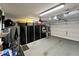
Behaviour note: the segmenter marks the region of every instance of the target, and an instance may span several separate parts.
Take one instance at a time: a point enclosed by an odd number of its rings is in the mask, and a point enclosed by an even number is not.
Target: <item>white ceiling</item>
[[[50,16],[48,17],[54,16],[59,14],[66,13],[68,11],[66,10],[71,11],[78,9],[79,9],[79,3],[65,3],[65,6],[64,7],[60,9],[55,11],[43,16],[43,17],[47,17]]]
[[[51,7],[57,5],[54,3],[7,3],[9,4],[4,3],[2,4],[0,4],[0,6],[4,11],[5,13],[11,16],[21,17],[28,16],[38,16],[42,11],[46,10]]]
[[[9,3],[5,4],[7,3],[3,3],[1,4],[0,2],[0,7],[1,7],[3,11],[4,9],[5,14],[10,16],[13,17],[22,17],[26,16],[35,17],[39,16],[40,13],[58,4],[60,3]],[[64,8],[61,9],[51,13],[47,15],[45,15],[45,17],[50,16],[51,16],[61,13],[66,11],[64,10],[70,9],[71,10],[77,8],[79,5],[79,4],[75,3],[71,3],[69,4],[67,3]]]

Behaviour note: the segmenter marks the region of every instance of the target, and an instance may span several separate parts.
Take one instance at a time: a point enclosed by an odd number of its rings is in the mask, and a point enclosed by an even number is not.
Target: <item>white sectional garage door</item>
[[[79,41],[79,21],[70,21],[68,22],[58,22],[54,24],[51,25],[51,34],[52,36],[56,36],[69,39],[77,41]]]

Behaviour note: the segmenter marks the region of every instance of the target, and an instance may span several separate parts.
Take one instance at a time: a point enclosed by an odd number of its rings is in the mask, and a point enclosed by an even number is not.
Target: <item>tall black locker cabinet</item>
[[[30,24],[32,25],[26,24],[28,25],[22,24],[20,24],[20,44],[22,45],[32,42],[36,40],[38,40],[42,38],[45,38],[46,36],[46,31],[45,33],[46,27],[45,25],[38,25]]]
[[[26,28],[25,24],[20,24],[20,44],[22,45],[26,44]]]
[[[35,40],[41,39],[40,38],[40,26],[39,25],[35,25]]]
[[[46,32],[42,32],[46,30],[46,27],[45,25],[37,25],[33,26],[35,25],[28,26],[27,24],[27,43],[34,42],[32,41],[38,40],[42,38],[45,38],[46,36]],[[44,27],[45,29],[41,29]],[[35,39],[34,37],[35,34]],[[35,29],[35,30],[34,31],[34,29]]]
[[[27,43],[33,42],[34,40],[34,27],[32,26],[27,26]]]

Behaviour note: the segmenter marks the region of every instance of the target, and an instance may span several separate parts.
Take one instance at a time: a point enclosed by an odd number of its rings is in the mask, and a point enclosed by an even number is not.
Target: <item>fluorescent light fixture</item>
[[[52,12],[62,8],[66,5],[63,4],[61,5],[60,5],[52,9],[40,14],[40,16],[42,16]]]

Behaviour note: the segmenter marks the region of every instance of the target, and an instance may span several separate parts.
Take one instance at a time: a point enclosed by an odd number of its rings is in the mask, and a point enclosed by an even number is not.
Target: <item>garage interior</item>
[[[0,36],[0,50],[2,51],[6,49],[11,49],[16,50],[17,54],[17,56],[79,56],[79,51],[78,53],[79,49],[79,3],[0,3],[0,9],[2,13],[0,13],[0,33],[1,31]],[[12,20],[14,22],[11,22]],[[8,22],[9,20],[10,22]]]

